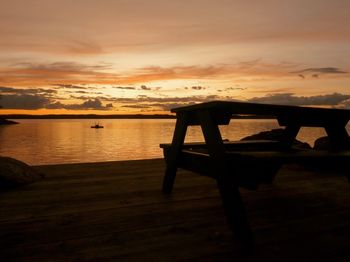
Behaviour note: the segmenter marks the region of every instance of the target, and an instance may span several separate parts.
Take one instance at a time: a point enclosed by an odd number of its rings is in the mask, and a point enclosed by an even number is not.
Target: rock
[[[19,123],[11,120],[9,120],[0,118],[0,125],[6,125],[13,124],[17,124]]]
[[[13,158],[7,157],[0,157],[0,189],[8,189],[27,184],[34,182],[44,177],[44,175],[39,173],[32,167],[20,161]]]
[[[330,143],[328,136],[324,136],[317,139],[315,141],[313,149],[318,150],[330,150],[335,149]],[[350,144],[350,138],[347,145],[349,146]],[[344,146],[346,146],[345,144]]]
[[[315,140],[314,145],[314,149],[317,150],[329,150],[330,148],[329,138],[326,136],[322,137],[321,137]]]
[[[265,131],[249,136],[245,137],[242,139],[240,140],[273,140],[278,141],[282,139],[283,135],[283,130],[285,129],[271,129],[273,130]],[[299,141],[295,139],[293,146],[294,148],[305,149],[311,149],[311,147],[308,143]]]

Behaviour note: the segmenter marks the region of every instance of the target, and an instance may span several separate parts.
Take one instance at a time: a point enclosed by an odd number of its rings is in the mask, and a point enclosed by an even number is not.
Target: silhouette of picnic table
[[[231,229],[245,246],[253,246],[253,235],[246,216],[245,208],[240,195],[239,187],[243,187],[256,190],[259,184],[272,181],[279,168],[286,163],[296,163],[313,165],[319,168],[323,165],[332,166],[345,170],[349,179],[349,172],[346,165],[350,158],[349,136],[346,130],[346,125],[350,118],[350,110],[291,106],[221,101],[214,101],[176,108],[170,111],[176,113],[177,120],[171,144],[161,144],[166,162],[166,169],[163,182],[163,193],[171,194],[175,180],[177,168],[183,168],[215,179],[218,187]],[[277,141],[266,140],[248,141],[223,141],[218,125],[229,125],[233,115],[249,115],[262,117],[267,116],[276,118],[280,126],[284,127],[282,137]],[[318,151],[293,148],[293,143],[301,127],[323,127],[328,135],[330,145],[329,150]],[[204,137],[205,143],[184,143],[188,126],[200,126]]]

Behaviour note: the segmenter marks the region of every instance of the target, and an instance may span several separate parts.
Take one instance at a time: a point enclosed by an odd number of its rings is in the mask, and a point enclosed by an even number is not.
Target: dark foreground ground
[[[297,167],[287,167],[281,170],[273,185],[262,186],[258,191],[242,191],[256,239],[256,252],[252,255],[243,254],[227,226],[214,180],[183,171],[179,172],[173,194],[168,197],[161,194],[161,182],[164,169],[163,160],[141,160],[134,161],[46,166],[36,167],[46,174],[46,178],[36,183],[7,192],[0,192],[0,261],[99,261],[103,260],[122,261],[350,261],[350,185],[345,177],[309,172]]]

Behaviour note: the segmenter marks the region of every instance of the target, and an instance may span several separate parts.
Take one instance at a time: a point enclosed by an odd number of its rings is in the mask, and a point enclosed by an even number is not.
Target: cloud
[[[113,103],[108,103],[104,107],[100,99],[96,98],[90,99],[92,98],[85,99],[85,101],[80,104],[64,104],[59,101],[57,101],[57,97],[53,97],[47,94],[53,90],[29,89],[17,89],[6,87],[0,87],[0,91],[6,91],[1,93],[1,106],[5,109],[25,109],[29,110],[42,109],[62,109],[75,110],[84,109],[107,110],[113,108]]]
[[[86,41],[79,40],[71,41],[69,45],[66,45],[66,50],[69,54],[70,53],[81,55],[93,55],[100,54],[104,53],[104,52],[101,46],[97,43],[90,40],[91,41],[85,40]]]
[[[105,108],[100,100],[96,98],[97,99],[92,100],[88,100],[84,102],[80,105],[74,105],[74,109],[105,109]]]
[[[305,97],[307,96],[296,96],[292,93],[283,93],[281,94],[270,94],[263,97],[255,97],[247,101],[257,103],[277,104],[288,105],[311,106],[337,106],[342,104],[346,100],[350,99],[350,95],[348,95],[337,93],[323,95],[313,96]]]
[[[216,91],[221,92],[227,92],[239,90],[240,91],[248,89],[245,87],[227,87],[229,88],[219,89]]]
[[[76,91],[73,93],[83,94],[87,94],[91,93],[86,91],[80,90]]]
[[[206,89],[206,87],[198,86],[192,86],[191,89],[196,90],[202,90]]]
[[[158,87],[152,87],[144,85],[141,85],[139,88],[139,90],[148,91],[155,90],[153,91],[158,91],[163,87],[156,86]]]
[[[320,68],[308,68],[292,72],[293,73],[301,74],[305,73],[309,73],[326,74],[345,74],[348,72],[340,70],[339,68],[333,67],[322,67]]]
[[[143,102],[162,103],[175,103],[173,102],[179,103],[177,102],[184,103],[189,103],[187,102],[193,103],[197,103],[209,101],[213,100],[228,99],[228,97],[224,97],[216,95],[209,95],[207,96],[197,96],[177,97],[157,97],[143,96],[139,96],[134,100],[136,101]]]
[[[137,88],[130,86],[115,86],[117,87],[112,87],[118,89],[130,90],[134,90]]]
[[[188,79],[202,77],[200,78],[207,77],[205,78],[220,75],[226,75],[233,72],[229,70],[229,66],[225,65],[220,65],[204,66],[206,67],[193,65],[194,66],[179,66],[169,67],[151,66],[140,68],[137,70],[135,74],[125,78],[135,79],[133,80],[135,81],[143,79],[145,81],[159,80],[176,79]]]
[[[338,106],[338,108],[343,109],[350,109],[350,99],[349,99],[342,101]]]
[[[156,111],[160,110],[169,111],[173,108],[184,106],[192,105],[196,103],[192,102],[189,102],[187,103],[147,103],[141,104],[125,105],[121,106],[124,108],[141,109],[148,109],[148,111]]]
[[[150,104],[140,104],[142,105],[138,104],[133,104],[135,105],[124,105],[121,107],[126,108],[141,109],[147,109],[151,108],[152,105]]]
[[[22,88],[4,87],[0,86],[0,92],[6,94],[53,94],[57,93],[57,90],[52,89],[34,88]]]
[[[1,83],[10,83],[14,85],[34,85],[38,86],[53,83],[58,87],[68,88],[85,89],[82,85],[87,84],[102,84],[115,85],[116,82],[121,85],[114,88],[125,89],[136,89],[133,84],[144,83],[154,81],[184,79],[232,79],[237,78],[241,79],[247,76],[252,77],[260,77],[260,79],[283,77],[291,77],[291,73],[295,73],[299,75],[309,74],[342,74],[347,77],[346,72],[334,67],[307,68],[301,70],[297,70],[300,65],[286,62],[269,63],[265,62],[260,59],[227,64],[215,64],[204,66],[199,65],[177,66],[164,67],[160,66],[146,66],[137,68],[128,72],[119,73],[113,70],[112,65],[107,63],[86,64],[71,62],[39,63],[19,63],[13,64],[7,68],[0,68],[0,79],[3,79]],[[159,89],[147,86],[141,87],[141,90],[149,90],[143,88]]]
[[[164,67],[160,66],[147,66],[139,68],[125,75],[119,75],[117,78],[120,83],[136,83],[153,81],[177,79],[215,79],[223,77],[227,77],[258,76],[283,76],[290,77],[290,73],[291,69],[295,69],[298,65],[284,62],[278,63],[266,63],[258,59],[250,61],[242,62],[231,64],[216,64],[205,66],[196,65]]]
[[[62,88],[71,89],[88,89],[88,87],[78,86],[79,85],[64,84],[53,84],[53,86],[62,87]]]
[[[80,39],[73,44],[73,51],[79,53],[93,53],[101,49],[95,39],[99,39],[104,48],[116,51],[144,51],[145,46],[153,44],[153,48],[157,47],[174,49],[182,45],[187,46],[212,46],[219,43],[230,44],[231,49],[234,43],[251,43],[265,44],[269,42],[273,43],[291,40],[293,44],[301,42],[314,43],[321,40],[333,41],[341,39],[343,43],[349,41],[348,15],[349,5],[348,1],[312,1],[301,4],[301,1],[294,1],[286,7],[282,1],[259,1],[250,6],[242,1],[224,1],[219,4],[212,1],[200,1],[202,11],[198,10],[198,1],[187,1],[185,9],[182,0],[169,6],[165,1],[157,1],[149,1],[147,5],[137,5],[135,1],[105,1],[96,8],[96,3],[92,1],[78,1],[74,6],[69,5],[69,1],[55,2],[47,6],[43,5],[38,8],[34,7],[25,1],[20,5],[11,2],[3,2],[2,9],[6,10],[7,15],[3,15],[1,20],[4,30],[5,47],[17,51],[41,51],[42,47],[51,52],[62,49],[62,44],[66,50],[67,41],[71,49],[71,39]],[[48,24],[47,14],[51,14]],[[118,10],[117,16],[113,10]]]
[[[107,99],[114,103],[121,104],[121,107],[138,109],[161,110],[168,111],[175,107],[185,106],[215,100],[238,101],[228,96],[220,96],[216,95],[200,96],[175,97],[153,97],[145,95],[141,95],[135,98],[100,98],[103,99]]]
[[[78,110],[108,110],[114,107],[112,103],[107,104],[104,107],[100,99],[96,98],[97,99],[89,99],[85,101],[80,104],[63,104],[59,102],[57,102],[47,105],[46,108],[51,109],[59,109]]]
[[[152,90],[152,88],[145,86],[147,85],[142,85],[141,84],[140,89],[145,90]]]
[[[193,102],[190,102],[184,103],[177,102],[179,103],[164,103],[152,104],[152,107],[156,107],[160,108],[160,109],[165,111],[169,111],[174,108],[185,106],[193,105],[197,103]]]
[[[140,107],[144,108],[144,105],[148,105],[150,107],[158,107],[167,110],[173,106],[187,105],[190,104],[206,102],[214,100],[238,101],[229,96],[208,95],[208,96],[203,95],[197,96],[175,97],[154,97],[146,95],[140,95],[134,98],[124,97],[114,97],[100,96],[96,97],[101,101],[109,102],[110,103],[117,104],[123,107],[126,106],[130,108],[135,108]],[[82,100],[90,100],[94,98],[87,96],[71,96],[71,98]]]
[[[239,101],[232,96],[232,93],[222,93],[226,91],[241,89],[240,87],[232,87],[223,89],[220,94],[212,95],[171,96],[138,95],[137,97],[120,97],[105,95],[99,95],[74,88],[70,97],[59,97],[55,89],[16,88],[0,86],[2,97],[1,105],[7,109],[42,109],[40,108],[53,109],[82,110],[109,110],[121,107],[127,108],[155,110],[155,109],[168,111],[172,108],[215,100]],[[275,93],[271,93],[267,95],[255,97],[247,100],[249,102],[275,104],[311,106],[325,106],[332,107],[349,108],[350,102],[350,95],[337,93],[313,96],[299,96],[293,93],[289,93],[281,89],[277,89]],[[80,100],[80,102],[69,104],[67,103],[72,99]],[[197,87],[193,90],[202,90]]]
[[[0,90],[1,92],[8,93],[16,93],[16,90],[18,90],[10,87],[2,87],[1,85]]]
[[[73,62],[67,61],[68,62],[64,62],[42,63],[35,63],[27,62],[15,63],[14,66],[20,68],[25,68],[34,70],[53,71],[59,71],[66,72],[75,71],[73,72],[80,71],[84,71],[101,70],[110,69],[110,64],[102,63],[91,65]]]
[[[60,83],[55,86],[67,88],[72,88],[83,89],[82,87],[74,84],[98,84],[102,83],[109,84],[115,83],[118,78],[118,75],[104,71],[110,69],[110,65],[104,63],[100,63],[92,65],[70,62],[40,63],[19,63],[13,64],[7,68],[0,68],[0,77],[3,83],[10,83],[13,85],[21,86],[26,85],[48,85],[48,83]]]
[[[49,99],[43,96],[39,95],[18,94],[12,95],[6,95],[2,94],[1,104],[4,109],[27,109],[32,110],[37,109],[44,108],[50,103]]]

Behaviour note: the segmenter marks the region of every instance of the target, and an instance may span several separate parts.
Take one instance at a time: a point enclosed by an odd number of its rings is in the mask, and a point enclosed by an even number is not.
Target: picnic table
[[[346,126],[350,118],[350,110],[279,105],[221,101],[213,101],[204,103],[181,107],[172,109],[171,112],[176,113],[177,120],[171,144],[161,144],[166,162],[166,168],[163,183],[163,193],[171,194],[175,180],[177,168],[183,168],[215,179],[217,184],[231,229],[245,246],[253,246],[253,235],[246,214],[239,190],[239,186],[251,189],[257,189],[259,184],[272,181],[282,164],[291,163],[310,164],[316,167],[329,166],[344,170],[350,178],[347,166],[350,159],[350,144],[349,136],[346,130]],[[220,132],[219,125],[228,125],[235,115],[269,116],[277,119],[279,125],[284,127],[283,134],[279,140],[227,141],[223,140]],[[293,143],[301,127],[324,127],[330,142],[329,150],[318,150],[294,148]],[[200,126],[204,137],[205,143],[184,143],[188,126]]]

